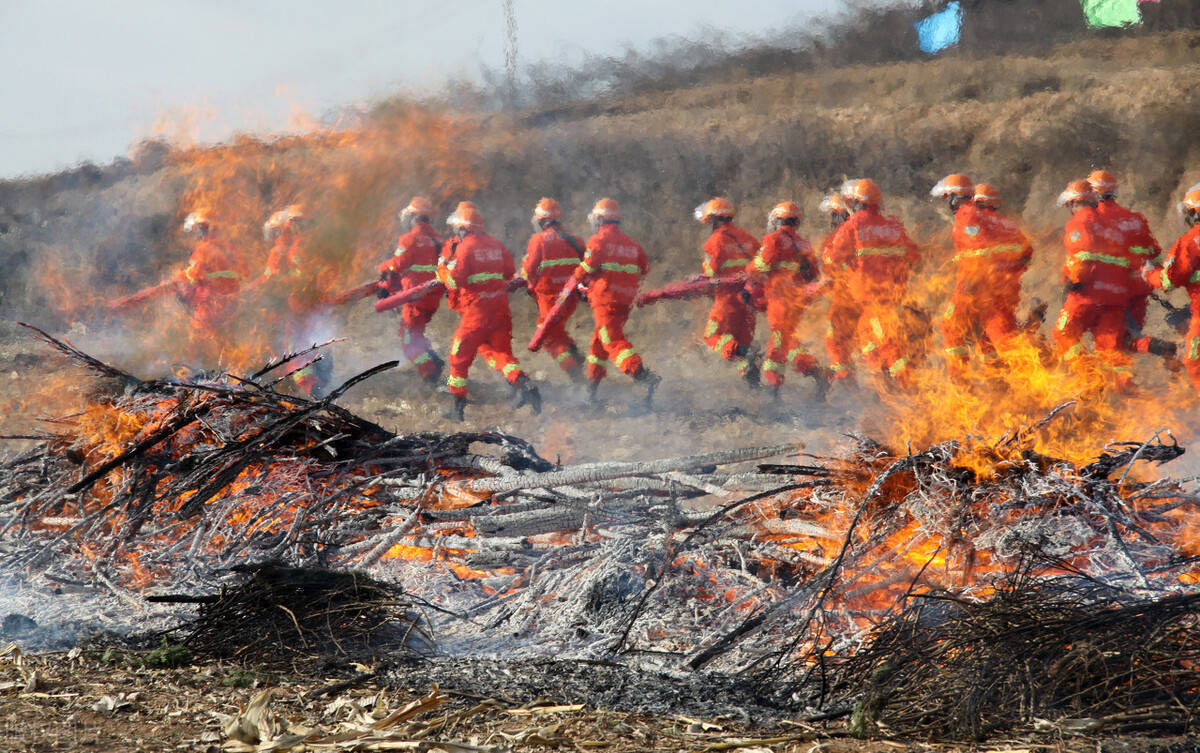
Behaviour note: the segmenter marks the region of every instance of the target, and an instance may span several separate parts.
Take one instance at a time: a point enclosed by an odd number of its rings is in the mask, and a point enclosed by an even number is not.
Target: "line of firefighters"
[[[485,231],[485,220],[476,205],[462,201],[446,221],[452,235],[444,239],[432,229],[433,204],[416,196],[399,215],[405,228],[391,257],[379,266],[380,279],[338,296],[328,295],[338,271],[308,251],[305,208],[294,205],[272,215],[263,228],[273,245],[263,272],[253,279],[242,257],[220,237],[211,214],[199,209],[188,216],[184,229],[198,238],[188,266],[179,276],[113,304],[115,310],[148,300],[150,294],[172,285],[192,311],[192,330],[198,339],[215,339],[231,321],[242,286],[274,286],[291,310],[278,347],[294,351],[330,336],[330,307],[376,292],[380,312],[399,307],[402,353],[422,378],[436,385],[447,364],[451,414],[461,420],[467,403],[468,371],[478,354],[513,387],[515,405],[541,409],[541,396],[513,353],[509,293],[525,287],[538,303],[538,327],[530,350],[543,346],[572,380],[584,383],[593,402],[609,362],[644,387],[647,406],[661,378],[649,370],[623,330],[635,304],[710,294],[714,301],[703,330],[704,342],[755,388],[763,380],[778,393],[787,368],[814,378],[822,395],[828,383],[853,378],[855,350],[868,367],[903,388],[909,383],[914,360],[900,315],[911,272],[921,255],[899,219],[883,214],[881,190],[871,179],[850,180],[820,203],[832,226],[817,255],[797,230],[803,211],[790,200],[772,208],[762,240],[734,224],[735,208],[727,199],[713,198],[696,208],[695,219],[711,227],[700,276],[638,295],[649,266],[644,248],[622,231],[618,202],[601,198],[587,217],[594,233],[585,243],[562,228],[562,208],[550,197],[539,200],[531,217],[535,228],[518,275],[512,252]],[[1200,186],[1189,189],[1178,207],[1189,229],[1164,255],[1142,216],[1116,203],[1117,179],[1100,170],[1069,184],[1057,201],[1072,213],[1064,232],[1066,299],[1052,330],[1058,353],[1065,362],[1084,354],[1083,335],[1090,332],[1118,390],[1133,390],[1130,352],[1146,352],[1173,358],[1175,345],[1141,334],[1153,289],[1187,288],[1193,309],[1182,362],[1200,390]],[[936,183],[930,194],[946,201],[954,215],[955,287],[941,322],[947,364],[953,378],[967,371],[973,348],[985,362],[1001,359],[1021,327],[1016,320],[1022,277],[1034,253],[1029,240],[1014,221],[1000,214],[1001,199],[994,187],[955,173]],[[806,307],[819,295],[828,295],[827,368],[802,347],[798,323]],[[460,320],[444,362],[424,333],[444,294]],[[292,375],[299,388],[318,398],[329,389],[332,359],[319,359]],[[585,358],[565,328],[580,299],[590,304],[595,325]],[[765,311],[769,331],[761,358],[753,346],[757,312]]]

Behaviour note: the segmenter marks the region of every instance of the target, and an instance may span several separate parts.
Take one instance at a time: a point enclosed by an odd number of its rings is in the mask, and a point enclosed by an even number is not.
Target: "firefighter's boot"
[[[443,417],[460,423],[465,421],[465,408],[468,402],[466,396],[450,395],[451,402],[443,408],[442,413]]]
[[[634,381],[642,384],[646,387],[645,405],[648,410],[651,407],[655,390],[662,380],[660,376],[654,373],[643,365],[633,376]]]
[[[599,408],[598,390],[601,380],[597,379],[592,379],[587,381],[587,401],[592,408]]]
[[[568,356],[573,360],[575,366],[567,371],[568,376],[573,383],[578,384],[582,384],[587,381],[584,371],[585,358],[581,354],[576,345],[573,343],[568,346],[566,351]]]
[[[758,389],[761,383],[761,370],[757,352],[752,348],[744,348],[737,354],[745,359],[745,365],[741,373],[742,377],[750,389],[754,390]]]
[[[433,372],[423,378],[425,382],[431,386],[439,386],[443,381],[442,377],[446,362],[430,349],[427,353],[434,366]]]
[[[515,383],[517,391],[513,404],[513,408],[516,409],[526,405],[530,406],[531,410],[534,415],[540,414],[541,410],[541,396],[539,390],[529,379],[527,375],[521,374]]]

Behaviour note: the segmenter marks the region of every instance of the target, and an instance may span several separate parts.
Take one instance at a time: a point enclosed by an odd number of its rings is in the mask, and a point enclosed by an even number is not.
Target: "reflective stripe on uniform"
[[[430,273],[436,273],[437,269],[437,265],[419,265],[415,264],[410,266],[409,266],[407,271],[411,272]]]
[[[878,346],[873,342],[869,342],[861,348],[861,353],[865,355],[875,350]]]
[[[466,282],[469,285],[486,282],[493,280],[503,280],[504,278],[503,274],[492,272],[482,272],[469,275]]]
[[[1188,281],[1188,284],[1200,283],[1200,269],[1192,274]]]
[[[725,334],[711,347],[716,353],[720,354],[726,345],[733,340],[733,334]]]
[[[791,361],[802,355],[806,354],[803,347],[796,347],[789,351],[786,356],[787,360]]]
[[[447,385],[450,387],[467,387],[467,379],[463,377],[459,377],[451,375],[447,380]]]
[[[586,359],[589,364],[595,365],[599,365],[605,362],[606,359],[589,354]]]
[[[895,377],[905,369],[908,364],[908,360],[906,357],[902,357],[891,365],[889,368],[889,376]]]
[[[1072,360],[1081,355],[1084,351],[1084,347],[1082,343],[1077,343],[1067,350],[1063,357],[1066,360]]]
[[[772,346],[777,348],[782,346],[782,336],[780,330],[771,330],[770,337]]]
[[[1069,314],[1065,309],[1061,311],[1056,324],[1056,328],[1061,331],[1064,330],[1069,322]]]
[[[637,353],[635,349],[631,347],[624,350],[619,353],[614,360],[614,361],[619,368],[629,358],[637,356]]]
[[[709,319],[706,324],[704,336],[706,337],[711,337],[716,334],[718,327],[718,323],[713,319]]]
[[[1074,254],[1073,258],[1080,261],[1088,261],[1109,264],[1126,268],[1130,266],[1129,260],[1124,258],[1110,255],[1087,251],[1082,251]]]
[[[739,259],[728,259],[722,262],[719,270],[724,270],[728,268],[744,268],[749,263],[749,259],[741,258]]]
[[[964,345],[956,346],[944,348],[944,354],[952,356],[968,356],[970,353],[970,349]]]
[[[761,272],[766,273],[772,269],[762,256],[756,256],[753,262],[755,268]]]
[[[997,245],[963,251],[956,254],[953,259],[956,263],[965,260],[1009,253],[1018,253],[1022,250],[1022,246],[1018,244],[999,244]]]
[[[836,373],[840,372],[849,368],[849,364],[837,363],[832,363],[829,368],[831,372]]]
[[[768,359],[764,359],[762,367],[763,371],[783,371],[784,364]]]
[[[1152,247],[1137,246],[1130,246],[1128,250],[1133,253],[1145,256],[1154,255],[1155,251]]]
[[[452,340],[450,351],[451,355],[457,355],[459,352],[461,346],[461,342],[457,337]]]
[[[586,274],[594,274],[596,270],[586,262],[581,262],[579,266],[584,270]]]
[[[579,259],[572,257],[563,257],[565,258],[551,259],[544,260],[537,265],[539,270],[547,267],[568,266],[578,266],[580,263]]]
[[[1193,337],[1189,342],[1188,357],[1187,355],[1188,360],[1195,360],[1200,359],[1200,337]]]
[[[427,362],[431,360],[431,356],[428,352],[424,352],[412,360],[412,364],[417,365]]]
[[[872,330],[876,337],[882,339],[884,336],[884,331],[881,323],[878,318],[872,318],[870,322]]]
[[[601,341],[605,346],[611,343],[611,337],[609,334],[606,326],[601,326],[598,331],[599,337]]]
[[[506,378],[515,371],[520,371],[520,366],[516,363],[511,363],[503,367],[502,372]]]
[[[234,270],[219,270],[221,271],[210,272],[205,275],[205,279],[240,279],[240,276]]]
[[[944,318],[949,319],[954,315],[955,309],[955,304],[950,301],[944,314]]]
[[[640,274],[640,268],[634,264],[623,264],[611,262],[607,262],[600,265],[600,269],[604,271],[617,272],[621,272],[633,274]]]

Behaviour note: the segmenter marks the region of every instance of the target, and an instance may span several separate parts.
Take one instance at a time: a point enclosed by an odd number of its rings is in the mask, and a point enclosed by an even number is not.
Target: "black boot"
[[[652,372],[647,368],[643,366],[633,376],[634,381],[641,383],[646,387],[645,405],[648,409],[651,406],[653,397],[656,389],[663,379],[660,376]]]
[[[600,379],[596,379],[587,381],[587,397],[589,404],[593,407],[598,407],[598,390],[600,383]]]
[[[517,393],[514,399],[513,408],[517,409],[525,405],[529,405],[533,414],[538,415],[541,411],[541,398],[539,390],[532,383],[526,375],[522,374],[514,385],[517,389]]]
[[[431,386],[436,386],[441,383],[445,365],[445,361],[438,356],[431,350],[427,352],[434,366],[434,371],[428,376],[424,377],[424,381]]]
[[[566,372],[573,383],[580,384],[586,381],[586,376],[584,372],[584,366],[585,360],[578,350],[577,346],[573,343],[567,347],[567,354],[577,364]]]
[[[760,385],[761,372],[757,354],[754,350],[749,348],[744,351],[744,357],[746,361],[746,368],[742,373],[742,377],[751,390],[756,390]]]
[[[824,369],[818,367],[809,375],[813,378],[815,386],[814,399],[818,402],[822,403],[826,402],[829,388],[831,383],[829,376]]]
[[[443,411],[443,416],[448,419],[463,422],[465,419],[465,408],[467,404],[467,398],[462,396],[455,395],[451,395],[451,402]]]

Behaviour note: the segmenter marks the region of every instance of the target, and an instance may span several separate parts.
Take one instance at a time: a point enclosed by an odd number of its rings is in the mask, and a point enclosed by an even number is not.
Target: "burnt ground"
[[[611,705],[581,701],[590,690],[610,684],[646,688],[647,698],[665,699],[677,687],[653,678],[621,676],[620,670],[593,664],[563,663],[456,662],[399,670],[376,676],[372,667],[329,666],[323,671],[300,672],[205,662],[169,668],[146,668],[148,654],[95,647],[21,658],[9,652],[0,661],[0,751],[190,751],[255,750],[230,739],[224,727],[266,689],[271,691],[267,718],[279,728],[328,733],[353,720],[356,707],[379,716],[428,695],[435,681],[446,700],[439,708],[418,714],[389,741],[395,747],[344,742],[317,750],[571,750],[634,751],[717,750],[878,753],[901,751],[1057,751],[1142,753],[1197,750],[1200,740],[1191,736],[1165,738],[1072,736],[1055,733],[1024,734],[976,745],[889,740],[858,740],[848,736],[840,722],[805,722],[760,715],[752,704],[737,714],[690,714],[685,710],[637,711],[618,701]],[[725,686],[708,688],[709,697],[733,700]],[[455,742],[482,747],[472,749],[450,745]]]

